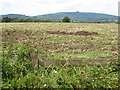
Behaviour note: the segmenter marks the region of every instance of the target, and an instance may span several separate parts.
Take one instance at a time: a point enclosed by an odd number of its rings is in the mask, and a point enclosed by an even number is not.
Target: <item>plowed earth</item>
[[[69,33],[62,31],[64,32],[56,31],[47,31],[46,33],[52,34],[56,34],[67,35],[81,35],[85,36],[92,35],[100,35],[96,32],[91,32],[83,31],[71,32],[67,32]]]

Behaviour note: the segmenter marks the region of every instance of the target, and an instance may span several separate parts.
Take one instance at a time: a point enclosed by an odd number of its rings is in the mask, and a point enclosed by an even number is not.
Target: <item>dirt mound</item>
[[[56,31],[48,31],[45,33],[54,34],[64,34],[62,35],[67,34],[69,33],[67,33],[63,31],[64,32]]]
[[[85,36],[90,35],[98,35],[98,33],[97,32],[93,32],[81,31],[77,31],[77,33],[76,31],[74,35],[87,35]]]
[[[64,32],[56,31],[47,31],[46,33],[52,34],[56,34],[67,35],[85,35],[83,36],[92,35],[98,35],[98,33],[96,32],[91,32],[83,31],[71,32],[68,33],[63,31]]]

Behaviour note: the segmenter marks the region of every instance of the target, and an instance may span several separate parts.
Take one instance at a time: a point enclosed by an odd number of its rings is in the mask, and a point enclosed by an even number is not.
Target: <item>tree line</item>
[[[85,21],[87,22],[80,21],[73,21],[67,16],[65,16],[61,21],[55,20],[57,21],[47,20],[36,19],[28,18],[25,19],[23,18],[18,19],[17,17],[15,18],[6,17],[2,18],[2,20],[0,21],[5,22],[68,22],[66,23],[72,22],[76,23],[77,22],[77,23],[81,22],[82,23],[113,23],[117,21],[104,20],[96,21],[89,22]]]
[[[18,19],[17,17],[15,18],[5,17],[0,21],[5,22],[53,22],[50,20],[46,20],[34,19],[30,18],[24,19],[25,18]]]
[[[29,18],[25,19],[24,18],[18,19],[17,17],[13,18],[8,17],[4,17],[4,19],[3,17],[1,21],[4,22],[56,22],[54,21],[50,20],[46,20],[36,19]],[[66,16],[62,19],[62,21],[63,22],[70,22],[70,18]],[[57,21],[57,22],[61,22],[61,21]]]

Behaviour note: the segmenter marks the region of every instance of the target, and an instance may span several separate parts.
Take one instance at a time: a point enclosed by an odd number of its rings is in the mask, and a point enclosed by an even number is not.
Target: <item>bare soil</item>
[[[47,31],[46,33],[52,34],[56,34],[67,35],[81,35],[85,36],[92,35],[100,35],[96,32],[91,32],[83,31],[71,32],[68,33],[63,31],[64,32],[56,31]]]

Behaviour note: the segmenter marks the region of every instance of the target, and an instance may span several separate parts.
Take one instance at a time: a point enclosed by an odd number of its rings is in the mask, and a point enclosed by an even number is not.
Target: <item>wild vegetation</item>
[[[102,24],[94,23],[2,23],[2,78],[3,82],[2,87],[5,88],[26,88],[24,87],[31,88],[117,88],[119,87],[118,78],[118,52],[118,31],[117,24],[111,23],[100,23]],[[31,61],[31,57],[30,53],[33,51],[37,51],[38,53],[39,58],[44,61],[45,60],[67,60],[65,61],[74,60],[78,60],[82,59],[82,63],[85,63],[79,67],[75,67],[70,65],[64,64],[66,65],[53,65],[45,66],[39,65],[37,71]],[[104,61],[107,63],[105,64],[95,65],[91,65],[87,63],[87,60],[96,61],[94,60]]]

